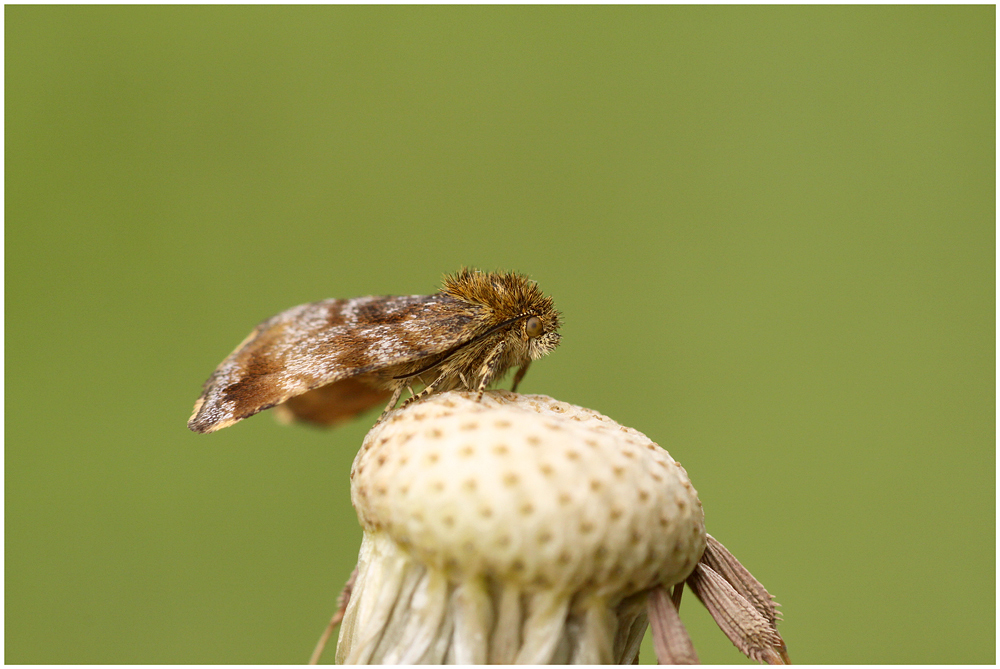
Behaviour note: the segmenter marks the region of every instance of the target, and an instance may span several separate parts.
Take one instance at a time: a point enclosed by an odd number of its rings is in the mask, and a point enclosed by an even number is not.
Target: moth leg
[[[379,425],[393,409],[398,402],[405,384],[401,383],[396,386],[390,399],[386,407],[374,425]]]
[[[404,407],[429,395],[434,391],[435,386],[439,384],[445,377],[444,375],[440,375],[418,393],[415,394],[403,402],[402,406]]]
[[[427,385],[427,382],[423,379],[422,375],[417,375],[416,378],[419,382],[425,386]],[[412,394],[412,390],[411,388],[411,392]]]
[[[460,370],[458,373],[459,378],[466,389],[471,389],[471,386],[468,381],[465,377],[463,373]]]
[[[483,364],[481,375],[477,390],[476,401],[481,401],[483,395],[487,385],[495,376],[503,353],[506,347],[506,342],[501,340],[499,344],[488,354]]]
[[[519,384],[524,377],[531,363],[530,359],[519,367],[514,377],[511,391],[516,393]]]

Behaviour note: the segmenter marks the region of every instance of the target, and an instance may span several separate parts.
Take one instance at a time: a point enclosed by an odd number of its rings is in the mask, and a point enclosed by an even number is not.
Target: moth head
[[[560,340],[560,335],[556,330],[559,325],[559,317],[553,308],[540,315],[529,315],[521,324],[521,335],[527,346],[527,352],[530,359],[534,360],[545,356],[557,346]]]
[[[507,341],[509,356],[519,365],[524,358],[539,359],[555,348],[559,341],[558,329],[561,323],[559,313],[554,307],[552,298],[543,294],[535,282],[516,272],[484,272],[466,268],[454,275],[446,276],[442,288],[443,293],[477,308],[481,330],[485,333],[502,329],[502,333],[493,337],[503,337]]]

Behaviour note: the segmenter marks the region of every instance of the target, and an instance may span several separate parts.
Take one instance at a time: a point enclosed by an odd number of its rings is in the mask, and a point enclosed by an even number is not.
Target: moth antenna
[[[531,363],[531,359],[530,359],[519,367],[517,371],[513,380],[512,388],[512,392],[516,392],[520,382],[522,381]]]

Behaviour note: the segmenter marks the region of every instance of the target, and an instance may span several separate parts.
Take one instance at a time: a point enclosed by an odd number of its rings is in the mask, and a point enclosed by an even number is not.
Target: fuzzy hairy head
[[[516,272],[484,272],[474,269],[464,268],[454,275],[446,275],[440,293],[473,306],[481,337],[496,333],[502,334],[507,343],[511,364],[519,364],[540,358],[552,351],[559,344],[560,336],[557,331],[561,324],[560,314],[554,307],[552,298],[542,293],[535,282]]]

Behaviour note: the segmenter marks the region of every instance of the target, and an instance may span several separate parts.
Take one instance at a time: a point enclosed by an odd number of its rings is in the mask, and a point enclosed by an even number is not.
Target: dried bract
[[[785,644],[776,627],[777,617],[772,598],[758,581],[714,538],[709,539],[714,554],[707,559],[703,557],[687,581],[688,585],[708,610],[718,625],[741,653],[756,661],[771,664],[791,664]],[[714,569],[709,563],[720,565],[729,578],[725,577]]]

